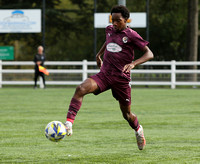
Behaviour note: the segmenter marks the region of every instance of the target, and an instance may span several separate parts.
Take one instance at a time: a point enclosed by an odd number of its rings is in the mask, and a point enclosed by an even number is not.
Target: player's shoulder
[[[139,34],[134,30],[129,27],[126,29],[126,33],[129,35],[134,35],[132,36],[137,35]]]
[[[141,36],[134,30],[130,28],[128,28],[127,27],[126,34],[133,42],[136,38],[137,41],[137,38],[141,38]]]
[[[105,28],[108,29],[113,29],[113,25],[109,25]]]
[[[113,25],[110,25],[106,27],[106,31],[113,31]]]

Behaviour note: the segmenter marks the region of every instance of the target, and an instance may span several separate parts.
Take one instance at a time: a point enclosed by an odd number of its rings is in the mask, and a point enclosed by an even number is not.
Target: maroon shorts
[[[89,77],[91,78],[96,81],[96,82],[100,89],[99,92],[93,94],[95,94],[96,95],[105,91],[109,89],[113,90],[112,91],[112,94],[115,99],[119,101],[119,103],[123,105],[127,105],[127,106],[131,104],[131,87],[128,80],[122,77],[118,76],[105,75],[103,72],[100,72],[92,76]]]

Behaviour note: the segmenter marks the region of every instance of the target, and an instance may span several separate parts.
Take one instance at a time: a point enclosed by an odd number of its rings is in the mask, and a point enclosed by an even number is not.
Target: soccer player
[[[77,87],[75,92],[71,100],[68,111],[67,118],[65,124],[67,131],[68,136],[72,135],[72,126],[76,116],[82,104],[83,98],[86,94],[92,93],[96,95],[105,91],[111,89],[114,98],[119,101],[119,105],[123,116],[128,122],[131,127],[135,131],[138,148],[141,150],[143,149],[146,143],[143,131],[143,127],[139,123],[136,115],[131,112],[131,86],[129,85],[130,81],[130,71],[138,65],[147,61],[153,58],[153,54],[148,47],[148,42],[143,39],[137,32],[127,27],[127,21],[130,15],[128,9],[124,6],[119,5],[112,8],[111,12],[112,18],[112,25],[106,27],[106,40],[105,42],[96,56],[97,65],[100,67],[100,72],[90,77]],[[134,50],[136,49],[142,50],[143,54],[141,57],[134,61]],[[104,53],[103,62],[101,57]]]
[[[35,84],[34,87],[36,90],[37,86],[37,82],[38,76],[41,76],[43,80],[43,84],[45,89],[45,78],[44,73],[40,72],[39,69],[39,65],[43,66],[45,61],[45,56],[43,52],[43,46],[38,46],[37,51],[38,51],[34,58],[35,66],[35,75],[34,80]]]

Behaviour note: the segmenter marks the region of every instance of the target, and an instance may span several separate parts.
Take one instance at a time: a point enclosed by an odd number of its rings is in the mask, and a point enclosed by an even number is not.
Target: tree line
[[[50,1],[46,0],[45,21],[45,51],[47,60],[52,61],[70,61],[87,59],[88,60],[94,60],[94,12],[94,0],[52,0]],[[150,14],[149,17],[149,35],[150,47],[155,56],[154,60],[159,61],[165,60],[166,61],[174,60],[181,61],[193,60],[195,59],[190,57],[196,52],[189,53],[193,50],[191,50],[195,45],[190,44],[193,30],[191,30],[195,21],[197,22],[197,27],[200,23],[199,19],[193,20],[190,12],[195,10],[189,0],[170,0],[166,1],[160,0],[154,0],[149,3]],[[0,46],[15,46],[15,60],[20,61],[26,61],[33,60],[33,57],[36,52],[37,46],[42,44],[42,33],[5,33],[7,34],[0,33]],[[42,9],[42,0],[0,0],[0,9]],[[132,0],[130,1],[126,1],[126,5],[130,12],[146,12],[146,0]],[[97,12],[110,12],[111,7],[117,4],[117,0],[102,0],[97,2]],[[97,52],[105,40],[105,29],[97,29]],[[140,29],[142,28],[134,29],[135,30],[146,40],[146,29]],[[200,60],[199,50],[195,60]],[[197,41],[196,49],[200,49],[200,45]],[[199,4],[198,0],[192,0],[196,2],[198,8]]]

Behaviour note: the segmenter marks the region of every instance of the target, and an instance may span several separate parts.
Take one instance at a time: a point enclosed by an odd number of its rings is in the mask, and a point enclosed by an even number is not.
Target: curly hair
[[[129,11],[125,6],[121,5],[118,5],[114,6],[111,10],[111,16],[113,12],[114,13],[121,13],[122,17],[126,19],[128,19],[130,16],[130,12]]]

